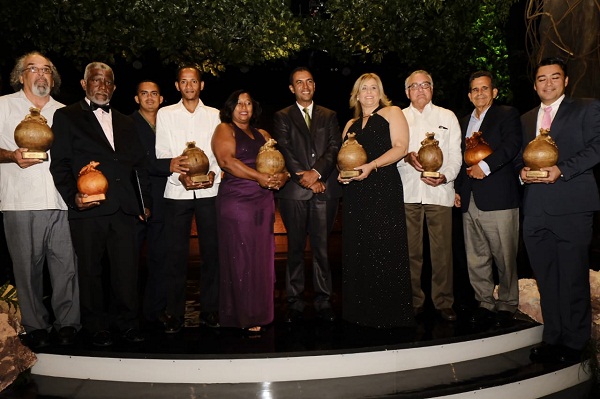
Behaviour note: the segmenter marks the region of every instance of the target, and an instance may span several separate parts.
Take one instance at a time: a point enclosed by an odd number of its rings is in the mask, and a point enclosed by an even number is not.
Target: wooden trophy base
[[[206,183],[210,181],[210,179],[208,175],[194,175],[189,178],[195,183]]]
[[[530,170],[526,172],[526,177],[529,178],[544,178],[548,177],[549,173],[548,171],[536,170]]]
[[[424,171],[421,173],[421,177],[439,178],[440,177],[440,173],[438,172],[428,171]]]
[[[347,179],[359,176],[361,173],[361,171],[359,170],[344,170],[340,172],[340,177],[343,179]]]
[[[44,161],[48,160],[48,155],[46,152],[40,151],[25,151],[23,152],[22,153],[22,158],[25,159],[35,159],[44,160]]]
[[[82,200],[83,203],[87,203],[101,201],[105,200],[105,194],[97,194],[93,195],[88,195],[87,197],[83,197]]]

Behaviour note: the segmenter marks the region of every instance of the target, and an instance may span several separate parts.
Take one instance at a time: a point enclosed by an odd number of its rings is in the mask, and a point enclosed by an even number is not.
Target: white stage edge
[[[543,326],[536,326],[527,329],[498,336],[447,344],[403,349],[313,356],[300,356],[278,357],[276,353],[271,357],[235,359],[210,358],[194,359],[145,359],[69,356],[38,353],[38,361],[32,369],[33,374],[55,377],[109,381],[165,383],[246,383],[313,380],[381,374],[418,369],[466,361],[500,354],[541,343]]]

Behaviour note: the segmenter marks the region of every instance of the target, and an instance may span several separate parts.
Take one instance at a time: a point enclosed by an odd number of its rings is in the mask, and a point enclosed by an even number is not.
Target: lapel
[[[98,120],[88,104],[85,100],[81,100],[81,105],[83,113],[83,117],[86,123],[93,128],[89,131],[91,137],[107,146],[111,151],[114,151],[105,134]],[[113,120],[113,133],[115,141],[115,149],[116,147],[117,135],[115,131],[114,122],[114,110],[111,109]]]
[[[537,121],[537,117],[539,110],[539,106],[524,115],[523,120],[523,126],[525,138],[524,142],[528,143],[536,138],[537,133],[536,129]]]
[[[567,123],[567,116],[570,110],[571,103],[573,102],[573,99],[569,97],[565,97],[561,103],[559,108],[552,122],[550,129],[550,135],[555,138],[563,131],[568,131],[568,128],[566,128],[565,123]]]
[[[297,105],[293,105],[291,112],[291,118],[293,122],[301,133],[308,135],[310,135],[310,132],[306,123],[303,112],[299,109]],[[313,113],[313,118],[311,121],[311,129],[314,125],[314,111]]]

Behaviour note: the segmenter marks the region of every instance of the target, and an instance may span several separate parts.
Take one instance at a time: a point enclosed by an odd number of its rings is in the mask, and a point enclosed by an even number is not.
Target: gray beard
[[[51,88],[47,85],[39,85],[34,83],[33,85],[32,83],[32,92],[36,95],[40,97],[44,97],[50,94]]]

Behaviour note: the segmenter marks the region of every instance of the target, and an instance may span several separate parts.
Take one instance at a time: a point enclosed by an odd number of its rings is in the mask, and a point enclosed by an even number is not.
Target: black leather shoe
[[[47,330],[43,329],[34,330],[27,334],[28,338],[28,345],[31,349],[36,350],[50,345],[50,336]]]
[[[200,315],[200,324],[203,325],[207,326],[211,328],[216,328],[220,327],[220,325],[218,321],[218,317],[216,312],[201,312]]]
[[[130,343],[137,343],[144,342],[145,338],[142,334],[139,329],[135,328],[130,328],[122,334],[123,339]]]
[[[448,321],[455,321],[457,320],[457,316],[455,312],[452,308],[444,308],[442,309],[438,309],[437,311],[439,315],[443,320]]]
[[[63,326],[58,332],[58,343],[63,346],[72,345],[74,344],[77,333],[77,329],[71,326]]]
[[[317,318],[324,321],[329,322],[334,322],[335,320],[335,314],[331,308],[330,307],[326,307],[321,309],[317,312]]]
[[[486,325],[490,323],[494,320],[495,313],[487,309],[482,307],[478,307],[473,313],[469,319],[470,323],[475,325],[482,326]]]
[[[102,330],[95,333],[94,334],[92,338],[92,344],[95,346],[103,347],[107,347],[113,345],[113,340],[109,331],[105,330]]]
[[[544,343],[532,348],[530,351],[530,359],[535,362],[557,362],[558,360],[559,349],[558,345],[554,345]]]
[[[513,312],[507,311],[498,311],[495,316],[495,320],[494,323],[495,327],[502,328],[506,328],[512,326],[514,323],[513,314],[514,316]]]
[[[586,359],[583,355],[583,351],[575,349],[562,345],[560,345],[558,351],[558,361],[565,363],[577,363],[581,362]]]
[[[303,318],[303,314],[301,311],[294,309],[288,309],[284,317],[284,322],[287,323],[293,323],[301,321]]]
[[[163,323],[164,327],[164,332],[168,334],[174,334],[180,332],[182,328],[182,323],[178,318],[170,316],[168,316]]]

